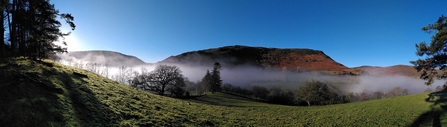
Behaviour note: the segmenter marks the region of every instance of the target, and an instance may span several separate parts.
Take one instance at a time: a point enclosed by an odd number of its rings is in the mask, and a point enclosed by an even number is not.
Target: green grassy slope
[[[304,107],[276,105],[257,102],[234,96],[220,93],[210,94],[200,97],[182,100],[159,96],[123,85],[87,71],[72,68],[48,61],[40,62],[25,60],[0,60],[0,125],[4,126],[214,126],[235,126],[239,125],[266,126],[412,126],[431,126],[437,124],[447,125],[447,117],[441,107],[425,101],[427,94],[422,94],[345,104],[324,106]]]

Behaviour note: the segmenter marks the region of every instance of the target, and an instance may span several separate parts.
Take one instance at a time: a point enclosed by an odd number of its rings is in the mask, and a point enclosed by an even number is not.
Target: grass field
[[[425,101],[428,93],[345,104],[307,107],[277,105],[264,103],[222,93],[209,93],[205,96],[186,99],[175,99],[161,96],[135,89],[130,87],[102,77],[96,74],[44,60],[43,62],[13,59],[13,60],[0,60],[0,125],[5,126],[422,126],[447,125],[447,118],[443,106]]]

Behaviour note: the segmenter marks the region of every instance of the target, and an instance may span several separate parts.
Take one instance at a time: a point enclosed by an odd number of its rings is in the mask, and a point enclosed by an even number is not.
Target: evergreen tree
[[[9,6],[6,8],[1,8],[7,14],[0,17],[5,20],[6,20],[8,25],[7,30],[9,37],[10,44],[8,52],[10,56],[24,56],[36,58],[48,58],[58,52],[66,52],[67,49],[53,43],[60,40],[59,39],[69,35],[71,33],[63,33],[59,28],[63,25],[56,18],[61,18],[65,20],[68,25],[74,30],[76,26],[73,22],[74,18],[71,14],[60,14],[55,8],[53,4],[50,4],[49,0],[13,0],[11,1],[1,1],[0,8],[2,4],[3,6],[3,2],[7,2]],[[5,43],[4,41],[1,46],[4,47]],[[2,48],[2,52],[6,51]],[[6,53],[2,53],[4,57]],[[3,32],[3,37],[5,34]],[[62,43],[65,45],[67,43]]]
[[[202,92],[209,91],[211,91],[211,87],[210,85],[211,79],[211,75],[209,71],[208,69],[205,75],[202,79],[201,83],[200,84]]]
[[[434,31],[431,41],[428,46],[425,41],[420,43],[416,45],[417,52],[415,53],[420,57],[426,57],[423,59],[419,59],[415,61],[410,61],[414,66],[418,72],[422,72],[420,78],[426,80],[425,85],[430,85],[434,82],[434,78],[443,79],[447,79],[447,17],[441,15],[435,23],[422,27],[422,30],[430,34]],[[438,70],[443,71],[440,75]]]
[[[214,65],[211,75],[211,79],[210,84],[211,92],[217,92],[221,91],[222,79],[221,81],[220,73],[221,67],[220,63],[216,62],[215,61]]]

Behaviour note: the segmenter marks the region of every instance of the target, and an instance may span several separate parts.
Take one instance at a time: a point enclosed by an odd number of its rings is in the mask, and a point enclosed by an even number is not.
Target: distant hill
[[[383,67],[365,66],[357,67],[353,69],[361,70],[363,73],[364,74],[377,76],[396,75],[402,75],[410,77],[419,78],[419,77],[421,73],[416,70],[413,66],[403,65],[394,65],[396,66]]]
[[[70,58],[74,58],[77,60],[88,61],[94,63],[99,63],[104,65],[107,64],[111,66],[131,66],[147,64],[145,62],[138,58],[134,56],[122,54],[122,53],[112,51],[94,50],[92,51],[75,51],[60,55],[62,58],[66,60]]]
[[[335,61],[323,52],[318,50],[307,49],[291,48],[276,48],[254,47],[237,45],[233,46],[228,46],[188,52],[176,56],[172,56],[158,63],[178,63],[185,64],[193,66],[212,65],[217,61],[224,65],[230,66],[243,65],[250,65],[255,66],[266,69],[275,69],[295,71],[335,71],[341,73],[347,73],[351,70],[349,68]]]

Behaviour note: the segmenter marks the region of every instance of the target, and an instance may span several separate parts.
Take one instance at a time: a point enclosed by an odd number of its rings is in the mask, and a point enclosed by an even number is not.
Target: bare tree
[[[112,79],[116,81],[124,84],[128,83],[130,79],[132,79],[133,68],[132,70],[131,68],[124,66],[122,66],[118,68],[118,72],[113,76],[112,75]]]
[[[97,63],[88,62],[84,65],[86,65],[85,69],[94,73],[100,74],[100,68],[101,64]]]
[[[131,86],[145,90],[147,90],[155,92],[159,94],[160,95],[164,95],[165,92],[168,91],[173,95],[180,96],[184,91],[183,87],[186,85],[185,82],[185,78],[181,73],[181,71],[177,66],[159,65],[155,68],[156,69],[148,74],[146,74],[142,73],[142,74],[135,77],[132,81],[132,82]]]
[[[385,94],[379,91],[378,92],[374,92],[373,95],[373,99],[379,99],[383,98]]]
[[[407,89],[403,89],[400,87],[394,87],[393,89],[388,92],[385,96],[387,97],[391,97],[400,96],[408,95],[408,91]]]
[[[101,68],[100,75],[105,76],[103,77],[109,78],[110,72],[110,65],[106,64],[104,64]]]

